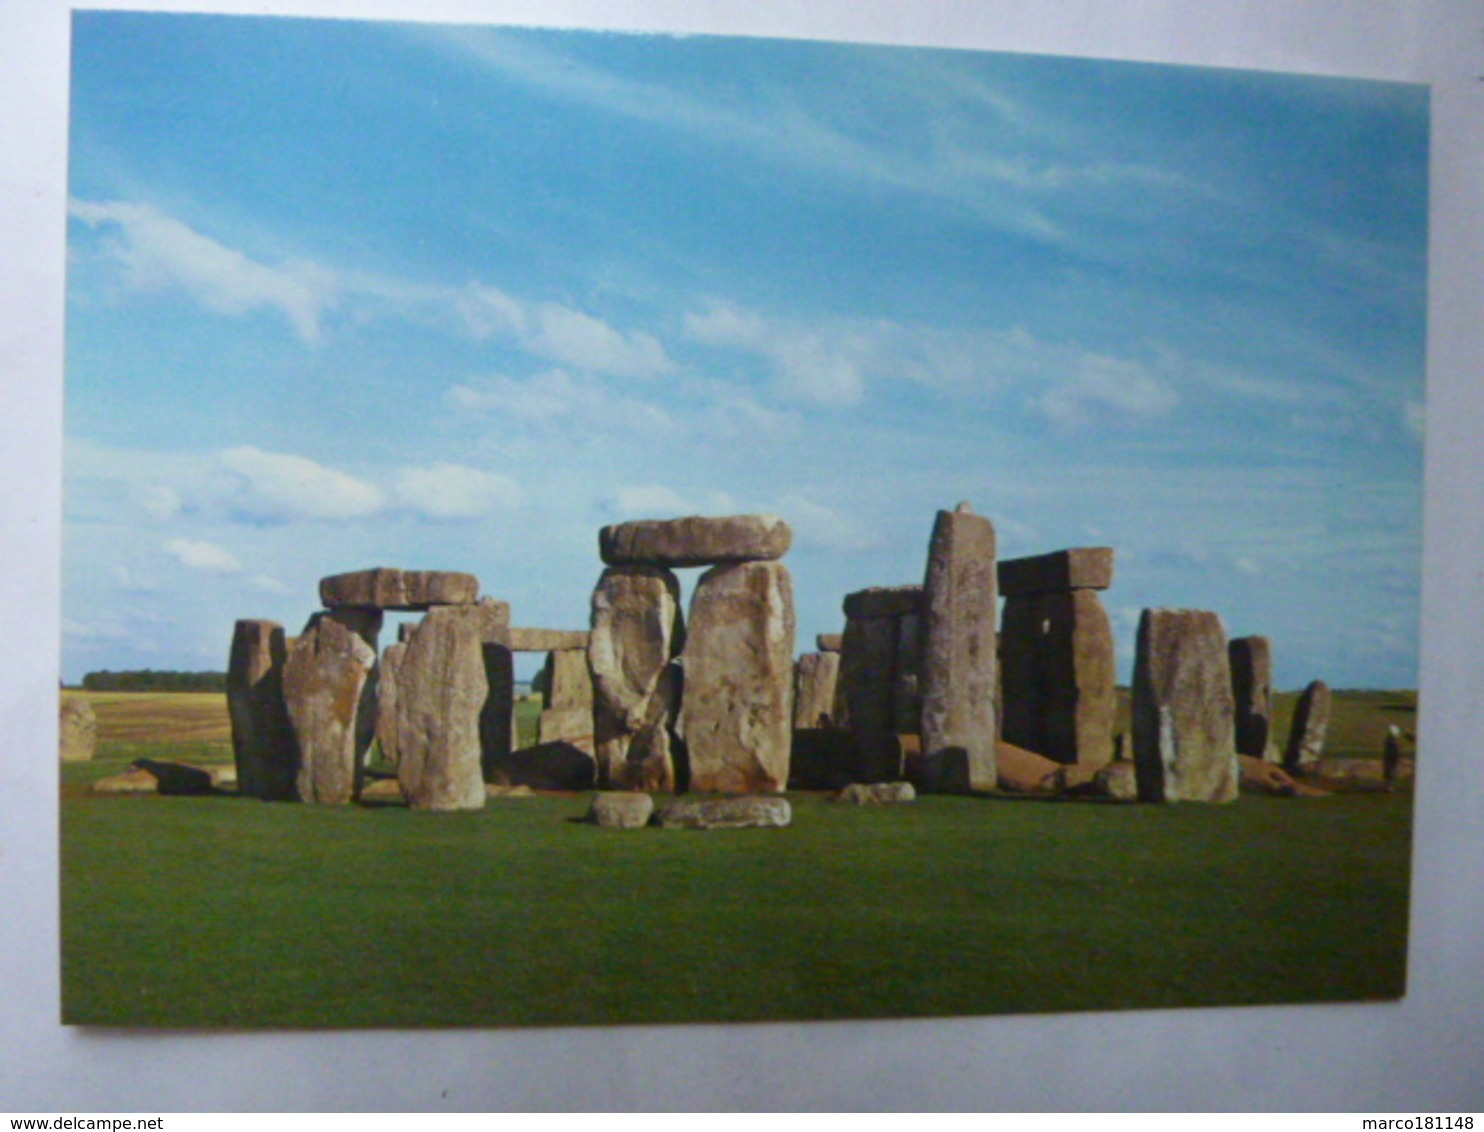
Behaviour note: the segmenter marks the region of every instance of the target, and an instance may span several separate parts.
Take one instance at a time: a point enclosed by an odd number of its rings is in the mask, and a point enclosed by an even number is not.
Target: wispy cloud
[[[205,541],[183,538],[174,538],[164,541],[163,548],[182,564],[192,569],[208,572],[233,574],[243,572],[242,563],[232,554],[218,545]]]
[[[375,485],[302,456],[267,452],[249,445],[223,451],[218,458],[221,465],[236,475],[237,489],[229,503],[242,516],[262,521],[337,520],[364,518],[379,512],[387,503],[386,494]]]
[[[514,479],[464,466],[441,462],[428,467],[404,467],[396,476],[394,491],[399,503],[428,518],[453,521],[479,519],[516,506],[522,501],[521,489]]]

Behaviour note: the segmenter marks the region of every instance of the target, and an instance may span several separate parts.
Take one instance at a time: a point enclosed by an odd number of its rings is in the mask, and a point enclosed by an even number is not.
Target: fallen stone
[[[1295,796],[1297,783],[1277,765],[1260,757],[1243,754],[1238,754],[1240,776],[1239,787],[1242,792],[1284,797]]]
[[[1277,751],[1272,735],[1273,710],[1272,667],[1271,642],[1266,636],[1251,636],[1232,640],[1228,647],[1233,686],[1236,749],[1239,755],[1247,755],[1273,762],[1277,762]]]
[[[1114,549],[1105,547],[1067,549],[1047,554],[1003,561],[998,564],[997,574],[1000,593],[1006,598],[1083,589],[1101,590],[1111,587],[1114,570]]]
[[[363,803],[402,804],[406,802],[406,797],[400,784],[396,778],[380,778],[363,785],[358,798]]]
[[[611,789],[672,793],[677,785],[671,748],[673,719],[679,704],[679,675],[672,662],[685,642],[677,578],[667,569],[643,566],[614,566],[603,572],[592,597],[592,629],[587,657],[593,680],[593,717],[600,787]]]
[[[923,587],[918,584],[887,587],[872,587],[848,594],[844,600],[844,611],[847,617],[856,619],[889,618],[922,612],[924,598]],[[842,651],[846,637],[842,635]]]
[[[593,824],[607,828],[634,829],[647,826],[654,812],[654,802],[648,794],[632,792],[602,792],[594,796],[586,820]]]
[[[320,599],[325,608],[362,607],[396,611],[424,611],[438,605],[472,604],[479,599],[479,581],[473,574],[442,571],[408,571],[391,568],[374,568],[322,578],[320,582]]]
[[[676,733],[684,739],[689,759],[689,789],[704,793],[755,794],[784,791],[788,778],[791,743],[795,619],[792,578],[787,566],[774,560],[713,567],[700,578],[693,593],[687,638],[682,657],[685,684]]]
[[[856,783],[848,785],[837,795],[835,800],[844,803],[858,805],[882,805],[906,803],[914,801],[917,793],[909,781],[864,784]]]
[[[925,755],[954,750],[965,751],[971,790],[991,790],[997,785],[995,696],[996,692],[996,542],[992,523],[962,504],[954,511],[939,511],[931,539],[924,587],[921,676],[921,735]]]
[[[1314,680],[1306,687],[1297,699],[1284,755],[1283,766],[1289,774],[1306,774],[1323,757],[1330,712],[1331,694],[1328,686],[1323,680]]]
[[[162,760],[138,759],[131,766],[154,777],[157,783],[157,792],[162,795],[173,796],[195,796],[208,795],[215,792],[215,786],[211,772],[197,765]]]
[[[821,652],[837,653],[841,651],[843,640],[843,634],[818,634],[816,638],[816,649]]]
[[[217,764],[205,768],[210,775],[212,786],[219,790],[229,788],[236,789],[238,784],[238,777],[235,765],[225,765]]]
[[[59,753],[61,762],[91,761],[95,753],[97,744],[97,725],[96,716],[90,704],[80,696],[63,696],[59,708]]]
[[[831,729],[834,724],[834,707],[840,664],[840,654],[836,652],[804,653],[796,662],[793,704],[793,726],[794,730]]]
[[[1141,801],[1230,802],[1238,797],[1239,769],[1235,749],[1232,688],[1225,630],[1219,616],[1213,612],[1175,609],[1145,609],[1141,618],[1137,640],[1133,691],[1132,732]]]
[[[594,789],[597,777],[597,767],[592,753],[576,743],[558,740],[542,742],[530,747],[518,748],[487,767],[487,777],[496,784],[559,791],[584,791]]]
[[[376,653],[361,636],[331,617],[313,619],[309,628],[288,647],[283,672],[283,691],[299,757],[293,795],[306,803],[348,804],[355,795],[359,768],[364,764],[365,751],[358,726],[362,693],[377,661]]]
[[[509,631],[509,647],[515,652],[556,652],[587,649],[590,635],[587,631],[516,627],[511,627]]]
[[[723,799],[709,800],[686,799],[670,803],[658,810],[653,819],[662,828],[720,829],[787,827],[791,821],[791,808],[787,799],[777,796],[738,796]]]
[[[607,566],[644,566],[670,568],[708,566],[780,559],[788,552],[792,538],[791,528],[780,518],[769,515],[744,515],[717,518],[694,516],[672,520],[643,520],[602,527],[599,537],[600,556]]]
[[[94,793],[113,795],[151,795],[159,793],[159,784],[156,776],[143,769],[134,768],[115,775],[103,777],[93,782],[92,789]]]
[[[519,785],[509,786],[487,783],[485,787],[486,797],[491,798],[524,799],[537,797],[535,791],[527,785]]]
[[[1015,793],[1038,794],[1054,792],[1054,775],[1063,766],[1057,761],[1002,740],[997,746],[997,785],[1002,790]]]
[[[235,624],[226,682],[226,695],[240,795],[270,800],[290,800],[297,797],[296,786],[299,755],[284,695],[283,678],[288,646],[281,624],[264,620],[238,620]]]
[[[480,809],[485,799],[481,766],[481,717],[491,690],[487,678],[481,618],[474,606],[445,606],[431,610],[410,642],[400,667],[397,684],[398,780],[411,807],[439,811]]]

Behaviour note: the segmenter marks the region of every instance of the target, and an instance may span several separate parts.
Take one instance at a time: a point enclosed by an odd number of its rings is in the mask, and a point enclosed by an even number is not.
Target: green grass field
[[[934,797],[901,808],[859,809],[796,793],[792,828],[722,832],[603,830],[580,823],[586,796],[493,799],[481,813],[424,814],[397,807],[310,807],[234,798],[98,797],[86,783],[128,763],[100,704],[104,750],[97,761],[63,768],[63,1016],[74,1024],[174,1026],[443,1026],[679,1022],[938,1015],[1387,998],[1403,993],[1412,800],[1405,793],[1294,800],[1246,797],[1230,807],[1142,806]],[[1406,698],[1390,694],[1355,705],[1354,754],[1370,753],[1369,729]],[[160,743],[223,741],[178,738],[164,726]]]

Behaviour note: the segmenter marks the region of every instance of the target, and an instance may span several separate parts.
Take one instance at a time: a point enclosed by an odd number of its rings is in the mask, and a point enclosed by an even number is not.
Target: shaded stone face
[[[1239,754],[1277,762],[1276,748],[1272,738],[1273,697],[1271,644],[1267,637],[1251,636],[1232,640],[1228,647],[1233,687],[1236,747]]]
[[[900,751],[895,739],[895,680],[898,633],[894,617],[851,617],[847,619],[839,665],[838,708],[843,706],[856,751],[856,779],[865,782],[892,781],[901,778]]]
[[[1330,713],[1330,689],[1323,680],[1315,680],[1306,687],[1297,701],[1285,750],[1283,766],[1290,774],[1310,772],[1323,756]]]
[[[848,594],[844,601],[844,612],[848,618],[888,618],[921,612],[924,601],[924,588],[918,584],[886,587],[872,587]],[[844,646],[842,637],[842,651]]]
[[[1145,609],[1139,626],[1134,674],[1132,727],[1139,796],[1142,801],[1229,802],[1238,797],[1239,774],[1234,735],[1234,712],[1226,634],[1220,618],[1214,612],[1176,609]]]
[[[843,643],[842,634],[818,634],[816,638],[816,647],[819,652],[837,653],[841,651]]]
[[[672,520],[647,520],[624,523],[602,528],[598,537],[602,560],[608,566],[646,566],[668,568],[707,566],[779,559],[787,553],[793,539],[790,527],[780,518],[769,515],[747,515],[714,518],[694,516]]]
[[[1083,589],[1101,590],[1111,587],[1114,570],[1114,549],[1105,547],[1091,548],[1070,548],[1043,555],[1007,560],[998,564],[997,576],[1000,593],[1006,598]]]
[[[320,581],[320,599],[325,608],[362,607],[400,611],[422,611],[437,605],[472,604],[478,600],[479,582],[473,574],[442,571],[407,571],[390,568],[375,568],[327,577]]]
[[[930,543],[924,590],[920,687],[922,696],[921,727],[924,756],[932,757],[953,749],[964,751],[972,790],[993,790],[996,786],[996,543],[990,520],[963,509],[938,513]]]
[[[384,651],[379,669],[377,684],[377,695],[376,736],[382,760],[395,768],[399,760],[398,684],[401,667],[407,651],[407,642],[401,641],[390,646]]]
[[[793,725],[795,730],[816,729],[830,729],[834,727],[834,707],[841,655],[837,652],[817,652],[803,654],[797,661],[795,675]]]
[[[283,693],[299,756],[294,789],[295,797],[304,802],[343,804],[352,801],[366,750],[359,738],[362,694],[376,663],[376,653],[357,633],[331,617],[313,619],[309,628],[288,647],[283,670]]]
[[[1113,758],[1113,729],[1116,711],[1116,657],[1111,623],[1097,591],[1075,591],[1014,597],[1005,602],[999,644],[1003,739],[1010,743],[1037,752],[1060,763],[1099,767]]]
[[[792,732],[793,656],[795,625],[792,578],[788,568],[780,562],[756,562],[712,568],[701,577],[694,592],[683,660],[685,685],[678,731],[685,741],[689,761],[690,787],[693,791],[747,794],[783,791],[787,784]]]
[[[490,690],[487,682],[481,620],[473,606],[447,607],[432,610],[408,644],[397,675],[398,780],[409,804],[417,809],[444,810],[482,809],[485,797],[481,763],[480,719]]]
[[[296,796],[295,781],[300,760],[285,701],[283,680],[288,645],[281,624],[263,620],[239,620],[235,624],[227,675],[227,704],[231,724],[239,793],[246,796],[284,801]]]
[[[684,642],[678,580],[666,569],[642,566],[622,566],[605,569],[594,591],[588,661],[593,680],[593,717],[600,786],[613,789],[670,792],[676,789],[676,770],[671,748],[673,718],[679,703],[679,674],[673,662]]]
[[[86,761],[93,759],[97,742],[97,726],[95,713],[88,702],[78,697],[62,698],[59,709],[59,748],[60,758],[63,762]]]

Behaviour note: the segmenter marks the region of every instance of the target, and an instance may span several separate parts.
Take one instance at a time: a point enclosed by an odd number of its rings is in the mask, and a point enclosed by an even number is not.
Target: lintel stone
[[[320,582],[321,603],[328,609],[350,606],[366,607],[397,611],[425,611],[435,605],[463,605],[476,603],[479,596],[479,580],[472,574],[444,571],[408,571],[391,568],[374,568],[322,578]]]
[[[923,588],[920,584],[890,587],[872,587],[849,594],[845,597],[843,605],[845,614],[851,618],[871,618],[892,617],[922,612],[923,604]]]
[[[1103,590],[1112,586],[1114,567],[1114,549],[1108,547],[1066,549],[1042,555],[998,562],[998,583],[1001,597],[1013,597],[1081,589]]]

